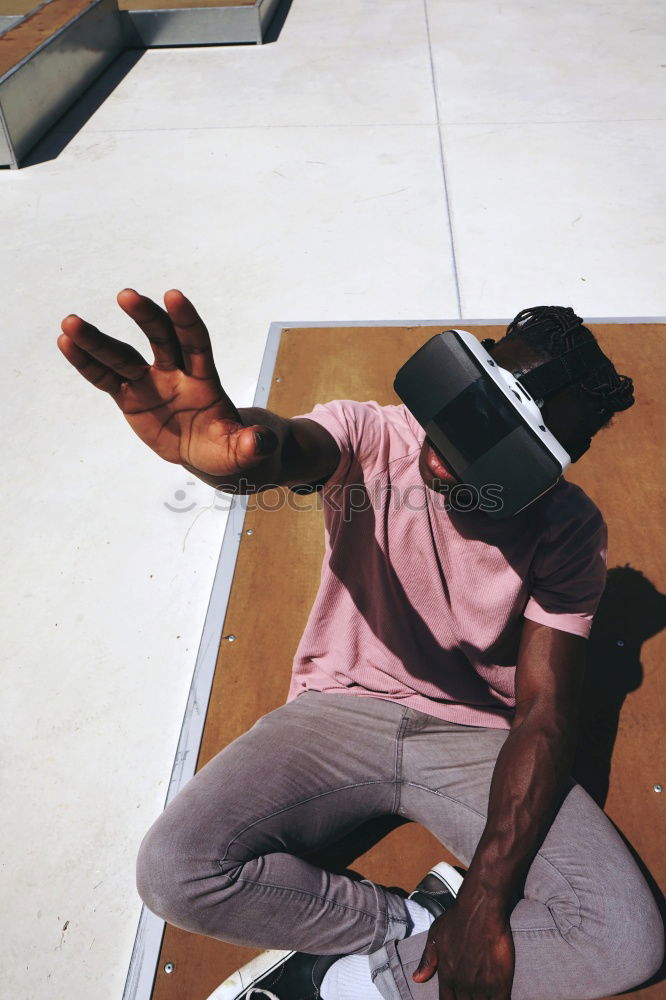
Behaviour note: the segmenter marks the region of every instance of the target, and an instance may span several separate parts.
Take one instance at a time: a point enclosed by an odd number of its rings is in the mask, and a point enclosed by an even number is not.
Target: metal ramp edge
[[[281,0],[256,0],[252,5],[150,10],[118,10],[117,0],[92,0],[73,16],[57,19],[49,15],[62,4],[55,0],[43,4],[26,18],[17,19],[3,34],[4,53],[11,52],[13,42],[16,59],[14,65],[5,55],[5,64],[0,66],[0,167],[18,168],[27,154],[55,123],[120,54],[128,49],[169,46],[212,45],[247,43],[261,44]],[[33,48],[24,44],[29,31],[38,40]]]

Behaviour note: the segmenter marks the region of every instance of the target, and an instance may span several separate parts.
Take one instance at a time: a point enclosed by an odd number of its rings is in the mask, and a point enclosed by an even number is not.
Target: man
[[[606,528],[600,512],[580,488],[563,480],[521,513],[502,522],[446,502],[455,481],[406,407],[338,399],[292,419],[254,408],[237,410],[220,385],[206,328],[188,300],[176,290],[165,294],[166,311],[129,288],[117,300],[150,339],[155,364],[73,315],[63,320],[59,348],[84,377],[113,397],[134,431],[158,454],[218,488],[251,492],[270,486],[323,490],[327,546],[320,588],[297,652],[287,704],[268,714],[199,771],[152,826],[141,845],[137,869],[138,890],[149,909],[182,928],[237,943],[273,950],[221,986],[215,997],[291,1000],[377,998],[408,1000],[548,1000],[601,997],[633,987],[652,975],[663,959],[663,926],[648,888],[611,822],[569,775],[576,741],[575,723],[587,638],[605,580]],[[469,868],[461,884],[446,866],[439,866],[408,900],[382,886],[322,871],[306,857],[375,815],[405,816],[426,825]],[[542,417],[575,461],[586,451],[594,434],[633,402],[631,381],[603,357],[602,363],[543,402]],[[570,309],[543,307],[518,314],[499,344],[486,343],[496,363],[518,376],[594,337]],[[349,487],[364,490],[371,502],[355,507]],[[411,501],[414,486],[421,488],[421,502]]]

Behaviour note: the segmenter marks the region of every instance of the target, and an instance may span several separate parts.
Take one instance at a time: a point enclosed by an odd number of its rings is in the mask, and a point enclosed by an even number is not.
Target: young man
[[[586,641],[605,582],[606,527],[599,511],[582,490],[564,480],[515,517],[502,521],[445,502],[455,481],[406,407],[338,399],[292,419],[254,408],[237,410],[220,385],[206,328],[188,300],[176,290],[165,294],[166,311],[129,289],[117,301],[146,334],[154,353],[154,363],[73,315],[63,320],[59,348],[84,377],[112,396],[134,431],[158,454],[218,488],[251,492],[276,484],[297,490],[323,488],[327,548],[320,587],[296,655],[288,703],[265,716],[199,771],[152,826],[141,844],[137,869],[138,889],[148,908],[179,927],[238,943],[274,950],[219,988],[215,997],[291,1000],[393,1000],[570,1000],[608,996],[641,983],[654,973],[663,959],[663,928],[652,895],[612,823],[570,776]],[[407,900],[381,886],[322,871],[306,858],[371,817],[388,814],[411,818],[429,828],[468,868],[461,885],[444,865]],[[601,355],[598,365],[544,401],[543,419],[575,461],[586,451],[594,434],[633,402],[631,381]],[[499,343],[485,342],[498,365],[519,376],[594,337],[570,309],[542,307],[520,313]],[[357,506],[346,487],[365,490],[371,502]]]

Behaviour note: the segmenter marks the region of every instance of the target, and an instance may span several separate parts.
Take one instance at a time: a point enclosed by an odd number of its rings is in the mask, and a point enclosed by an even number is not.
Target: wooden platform
[[[34,0],[0,0],[0,36],[12,27],[35,7]]]
[[[656,428],[664,416],[662,377],[666,324],[591,325],[601,344],[621,372],[634,378],[637,403],[630,411],[616,415],[614,426],[598,435],[590,452],[568,471],[568,478],[581,485],[603,511],[610,533],[608,585],[592,633],[577,776],[615,822],[659,884],[666,882],[663,818],[666,794],[654,790],[665,783],[662,730],[666,697],[663,663],[665,659],[666,577],[663,543],[663,441]],[[250,501],[241,534],[237,521],[233,532],[240,540],[229,601],[217,637],[236,636],[236,642],[220,641],[197,769],[267,712],[285,702],[293,656],[317,589],[323,550],[323,515],[311,496],[293,496],[292,509],[260,510]],[[447,326],[290,328],[282,332],[275,367],[264,379],[271,395],[254,401],[286,416],[308,411],[316,403],[338,398],[375,399],[382,404],[399,402],[390,387],[396,370],[428,337]],[[370,826],[317,860],[332,871],[350,868],[378,882],[410,889],[433,861],[455,859],[425,830],[411,823],[389,830]],[[152,1000],[204,1000],[222,980],[257,953],[167,926],[158,962]],[[637,1000],[665,1000],[663,980],[633,993]],[[504,327],[458,323],[481,338],[502,336]]]
[[[12,16],[19,15],[23,16],[33,10],[38,5],[32,0],[0,0],[0,16]]]

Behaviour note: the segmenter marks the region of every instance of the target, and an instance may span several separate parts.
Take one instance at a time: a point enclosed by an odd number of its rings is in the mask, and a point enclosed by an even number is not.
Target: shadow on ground
[[[627,565],[609,570],[605,591],[595,617],[589,643],[587,668],[581,708],[578,751],[573,776],[603,809],[608,795],[612,756],[617,736],[621,710],[627,694],[638,689],[643,681],[641,654],[643,643],[660,632],[666,624],[666,598],[641,572]],[[619,828],[619,833],[644,876],[660,908],[662,918],[666,923],[666,899],[641,858]],[[653,978],[636,989],[642,990],[666,979],[666,961]]]
[[[76,102],[54,125],[21,162],[22,169],[56,159],[112,93],[148,50],[143,48],[135,48],[127,50],[117,57],[105,71],[90,86]],[[282,0],[265,34],[263,44],[271,44],[278,41],[292,5],[293,0]],[[222,50],[230,46],[216,46]]]
[[[294,0],[282,0],[271,22],[267,31],[264,36],[264,44],[269,44],[278,40]]]
[[[594,620],[589,642],[586,672],[582,698],[579,729],[580,734],[574,776],[603,809],[607,798],[612,755],[617,735],[621,710],[627,694],[639,688],[643,679],[641,656],[642,644],[663,629],[666,623],[666,599],[642,573],[628,565],[609,570],[606,587]]]
[[[131,49],[121,54],[91,85],[76,102],[54,125],[21,162],[21,169],[56,159],[144,55],[145,49]]]

